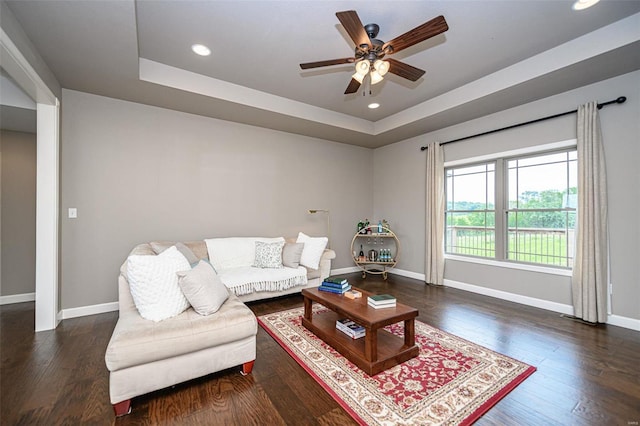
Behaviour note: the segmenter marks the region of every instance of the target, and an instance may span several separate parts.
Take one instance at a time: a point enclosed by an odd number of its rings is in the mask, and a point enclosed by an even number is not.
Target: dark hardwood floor
[[[235,368],[133,399],[131,415],[115,419],[108,397],[108,372],[104,363],[104,352],[117,318],[116,312],[62,321],[55,331],[34,333],[34,303],[0,306],[0,424],[5,425],[155,424],[170,425],[350,425],[356,423],[260,326],[257,339],[257,360],[252,374],[245,377]],[[419,281],[393,275],[386,281],[377,276],[361,279],[360,274],[349,274],[350,284],[372,291],[396,294],[399,301],[420,309],[419,320],[537,367],[537,371],[503,399],[478,421],[476,425],[639,425],[640,419],[640,333],[613,326],[591,326],[563,318],[559,314],[454,289],[428,286]],[[257,316],[302,305],[301,295],[248,304]]]

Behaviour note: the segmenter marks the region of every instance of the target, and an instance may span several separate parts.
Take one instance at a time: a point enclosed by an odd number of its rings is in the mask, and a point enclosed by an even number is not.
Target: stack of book
[[[318,290],[323,291],[339,294],[343,294],[351,289],[351,286],[346,279],[340,278],[328,277],[324,279],[324,280],[318,288]]]
[[[358,339],[365,336],[365,328],[351,320],[346,318],[342,319],[336,321],[336,328],[349,336],[353,339]]]
[[[376,309],[392,307],[396,307],[396,298],[388,294],[383,294],[379,295],[373,295],[369,296],[367,301],[368,305]]]

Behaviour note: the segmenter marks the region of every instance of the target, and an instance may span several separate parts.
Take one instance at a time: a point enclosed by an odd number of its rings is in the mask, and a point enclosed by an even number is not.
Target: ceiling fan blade
[[[338,12],[335,14],[349,35],[356,45],[356,47],[365,46],[369,49],[372,47],[371,42],[356,11],[348,11]]]
[[[345,94],[349,94],[357,92],[361,84],[361,83],[356,80],[352,78],[344,93]]]
[[[413,45],[421,42],[448,30],[449,28],[443,16],[439,16],[415,28],[392,40],[385,43],[382,48],[384,50],[390,47],[392,49],[385,53],[393,53],[398,52]]]
[[[385,60],[390,63],[389,72],[397,75],[411,81],[417,81],[421,76],[425,74],[424,70],[417,68],[400,61],[390,58],[386,58]]]
[[[301,69],[306,69],[315,68],[334,65],[351,63],[355,62],[355,58],[352,57],[348,58],[336,59],[306,63],[300,64]]]

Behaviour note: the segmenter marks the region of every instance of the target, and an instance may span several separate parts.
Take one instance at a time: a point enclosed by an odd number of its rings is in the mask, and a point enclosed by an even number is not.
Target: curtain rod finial
[[[423,146],[419,149],[421,149],[421,151],[425,151],[428,147],[427,146]]]
[[[625,102],[627,98],[625,96],[621,96],[616,99],[616,102],[620,104]]]

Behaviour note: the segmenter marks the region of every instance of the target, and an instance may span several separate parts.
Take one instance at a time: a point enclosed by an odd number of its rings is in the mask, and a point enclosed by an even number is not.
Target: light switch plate
[[[69,208],[68,211],[68,217],[71,218],[77,218],[77,208]]]

